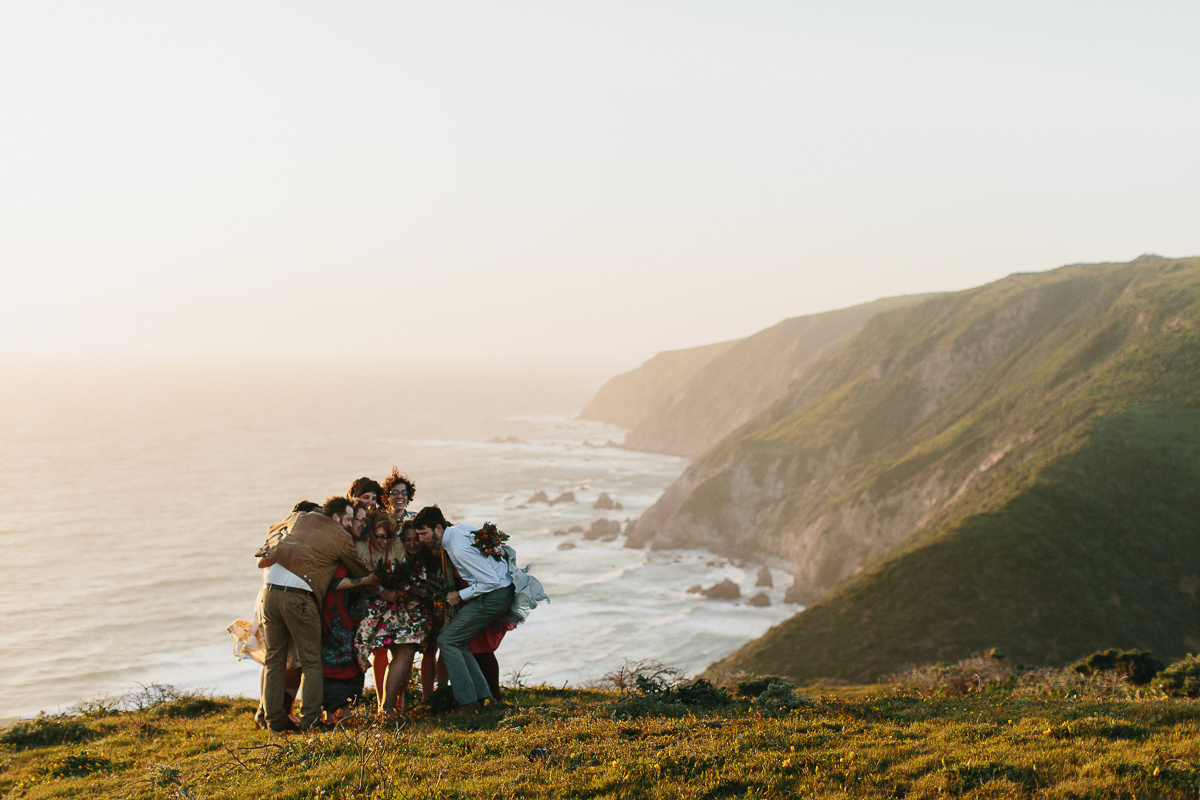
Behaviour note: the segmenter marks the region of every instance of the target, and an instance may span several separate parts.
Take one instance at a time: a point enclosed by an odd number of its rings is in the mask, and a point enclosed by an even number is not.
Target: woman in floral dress
[[[431,628],[429,575],[423,560],[418,558],[420,543],[410,522],[405,522],[400,535],[406,556],[404,563],[397,566],[402,584],[388,589],[381,580],[380,597],[372,601],[366,617],[359,626],[355,640],[359,660],[364,669],[373,655],[376,665],[376,685],[381,715],[404,709],[404,691],[411,675],[415,654]],[[379,544],[371,552],[374,564],[382,560],[396,566],[387,546],[388,531],[395,531],[395,521],[386,515],[381,515],[373,521],[372,538]],[[387,664],[381,683],[379,665],[386,659]]]

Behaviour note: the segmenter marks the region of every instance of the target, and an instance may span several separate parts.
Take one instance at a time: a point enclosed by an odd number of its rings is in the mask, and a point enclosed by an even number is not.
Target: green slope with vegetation
[[[994,646],[1030,663],[1062,664],[1105,646],[1142,647],[1171,659],[1200,649],[1200,397],[1200,261],[1149,258],[1131,264],[1068,268],[1039,276],[1016,276],[991,287],[888,315],[832,360],[824,389],[772,412],[722,447],[760,459],[769,454],[845,447],[845,435],[858,437],[859,452],[840,466],[836,486],[805,509],[791,508],[782,516],[831,515],[847,504],[871,499],[876,513],[887,513],[886,497],[918,482],[932,501],[923,519],[887,547],[864,555],[847,578],[817,603],[714,667],[811,677],[869,678],[915,663],[956,658]],[[930,360],[953,341],[961,354],[985,318],[1009,313],[1021,302],[1031,307],[1024,324],[987,359],[930,407],[928,390],[901,364],[895,380],[878,380],[879,357],[865,352],[868,337],[893,342],[888,359]],[[921,332],[903,336],[916,322],[904,314],[921,315]],[[928,491],[943,475],[941,493]]]
[[[772,404],[796,380],[805,375],[876,314],[926,299],[924,295],[885,299],[845,309],[787,319],[748,338],[685,350],[660,353],[637,369],[615,377],[604,385],[580,417],[607,422],[630,429],[624,445],[635,450],[690,456],[699,455]]]

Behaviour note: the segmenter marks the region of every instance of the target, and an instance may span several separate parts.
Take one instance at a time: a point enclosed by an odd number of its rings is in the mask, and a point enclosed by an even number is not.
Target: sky
[[[785,318],[900,294],[969,288],[1007,275],[1075,263],[1200,254],[1200,61],[1194,56],[1200,4],[1190,2],[787,2],[728,0],[565,2],[69,2],[17,0],[0,4],[0,356],[21,359],[308,359],[371,354],[394,360],[573,361],[631,368],[659,351],[745,336]]]

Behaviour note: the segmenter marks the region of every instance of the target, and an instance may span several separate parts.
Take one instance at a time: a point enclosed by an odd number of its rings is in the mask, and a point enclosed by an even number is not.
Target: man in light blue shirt
[[[469,643],[491,624],[507,615],[513,604],[514,588],[507,561],[485,556],[475,545],[475,532],[479,529],[469,525],[449,525],[438,506],[421,509],[412,522],[417,533],[424,539],[431,538],[436,546],[440,545],[461,577],[469,585],[458,591],[451,591],[447,596],[447,603],[456,609],[456,613],[437,638],[458,707],[455,714],[469,714],[477,710],[480,702],[491,696],[486,680],[469,648]]]

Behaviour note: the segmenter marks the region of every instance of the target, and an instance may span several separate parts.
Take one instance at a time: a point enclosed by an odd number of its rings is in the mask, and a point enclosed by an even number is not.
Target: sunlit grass
[[[281,737],[257,730],[252,723],[253,702],[242,699],[217,700],[199,716],[178,716],[147,709],[83,720],[96,736],[85,742],[3,749],[0,791],[9,797],[417,798],[424,797],[775,797],[816,795],[854,797],[1013,796],[1195,796],[1200,789],[1200,704],[1129,694],[1127,699],[1069,696],[1033,697],[1006,691],[947,697],[923,697],[911,690],[846,687],[795,709],[763,713],[746,700],[717,711],[617,719],[612,712],[620,696],[615,692],[537,688],[510,691],[511,708],[464,720],[430,718],[385,725],[368,722],[327,733]]]

